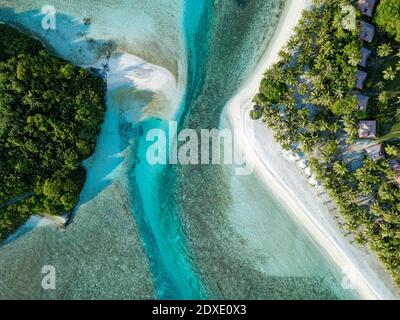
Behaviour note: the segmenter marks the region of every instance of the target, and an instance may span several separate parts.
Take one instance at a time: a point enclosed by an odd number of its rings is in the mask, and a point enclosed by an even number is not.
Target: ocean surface
[[[56,55],[82,66],[100,66],[107,52],[121,52],[139,57],[149,64],[128,67],[125,74],[140,76],[160,70],[176,80],[170,97],[157,91],[143,90],[135,83],[115,86],[108,90],[106,119],[101,130],[95,154],[84,163],[89,174],[71,223],[63,232],[47,225],[29,231],[0,248],[0,298],[22,298],[77,299],[81,298],[144,299],[205,299],[209,298],[250,299],[357,299],[355,292],[342,287],[344,275],[287,211],[258,180],[255,175],[236,176],[231,165],[150,165],[146,158],[146,151],[151,143],[145,140],[148,130],[160,129],[168,133],[168,120],[175,120],[179,130],[188,128],[197,130],[228,127],[223,111],[226,104],[261,57],[274,33],[284,6],[284,1],[272,0],[135,0],[69,1],[55,0],[50,3],[56,9],[57,26],[55,30],[44,30],[41,24],[44,17],[42,9],[49,1],[0,1],[0,21],[14,24],[31,32],[42,40]],[[50,292],[41,288],[41,267],[52,264],[57,269],[57,289]],[[83,19],[89,17],[91,25],[83,25]]]

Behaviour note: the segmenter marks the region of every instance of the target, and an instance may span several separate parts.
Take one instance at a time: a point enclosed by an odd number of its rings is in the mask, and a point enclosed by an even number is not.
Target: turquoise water
[[[156,128],[167,130],[167,122],[154,117],[134,124],[126,121],[123,108],[113,96],[116,92],[108,92],[107,115],[97,146],[96,156],[88,162],[88,178],[77,212],[78,224],[80,211],[92,205],[90,199],[97,199],[115,183],[119,183],[120,198],[114,208],[128,208],[134,219],[144,256],[120,256],[122,260],[144,260],[157,297],[163,299],[245,298],[264,299],[347,299],[356,297],[353,292],[340,288],[341,274],[322,250],[290,216],[254,176],[239,178],[232,176],[231,168],[219,166],[150,165],[145,159],[146,150],[149,143],[145,141],[146,131]],[[51,46],[57,54],[76,63],[85,64],[93,63],[102,47],[111,41],[113,47],[125,50],[150,62],[167,68],[177,79],[179,87],[183,88],[182,100],[175,117],[181,128],[218,128],[221,124],[221,114],[226,103],[258,60],[272,36],[279,19],[283,1],[269,0],[245,1],[179,0],[147,1],[54,1],[60,13],[60,29],[55,33],[41,31],[39,9],[46,1],[26,1],[0,1],[6,9],[0,9],[0,19],[20,24],[37,34]],[[28,237],[22,237],[13,243],[16,255],[22,243],[33,252],[45,242],[49,252],[63,252],[63,246],[41,240],[40,244]],[[112,297],[118,296],[120,291],[129,292],[130,288],[115,288],[111,272],[107,281],[103,282],[104,289]],[[113,268],[112,261],[96,262],[95,265],[88,263],[88,271]],[[58,255],[57,263],[73,270],[77,261]],[[80,21],[87,16],[92,16],[93,26],[83,27]],[[243,231],[249,227],[255,233],[251,238]],[[35,266],[53,260],[47,256],[46,261],[35,261]],[[98,246],[111,240],[99,237]],[[72,293],[78,285],[73,283],[68,288]],[[112,199],[107,199],[107,208],[113,207]],[[23,268],[28,275],[36,269]],[[129,91],[123,99],[133,99]],[[22,259],[15,263],[26,264],[28,260]],[[147,277],[146,271],[140,268],[143,278]],[[6,261],[4,257],[0,262],[0,270]],[[105,214],[114,215],[112,209]],[[137,287],[141,286],[141,280],[137,280]],[[132,269],[132,278],[137,276]],[[10,278],[10,283],[19,283]],[[120,234],[126,236],[122,229]]]
[[[152,119],[141,124],[142,136],[138,142],[137,155],[138,163],[134,164],[135,171],[132,179],[132,189],[137,193],[140,203],[133,203],[136,220],[141,221],[143,241],[147,251],[152,268],[159,298],[164,299],[207,299],[207,294],[188,257],[185,238],[181,226],[180,220],[175,208],[168,200],[162,202],[163,182],[160,177],[168,169],[168,165],[150,165],[146,160],[146,152],[151,143],[144,140],[149,129],[159,128],[168,133],[168,122]],[[179,109],[175,119],[179,119],[182,113],[185,113],[188,100],[196,93],[196,88],[200,86],[202,81],[202,63],[206,60],[208,36],[201,33],[199,27],[205,23],[204,19],[209,19],[209,1],[186,1],[184,7],[184,34],[186,41],[188,60],[188,72],[187,89],[182,105]],[[195,44],[199,40],[202,44],[201,52],[195,51]]]
[[[184,236],[180,224],[179,217],[167,201],[160,201],[160,175],[167,167],[163,165],[149,165],[146,160],[146,152],[150,143],[141,138],[137,150],[137,157],[140,161],[134,165],[134,173],[131,179],[132,188],[140,201],[133,202],[135,216],[141,227],[143,242],[150,262],[159,299],[203,299],[207,297],[205,290],[199,280],[188,258]],[[167,123],[156,120],[150,120],[141,124],[144,138],[148,130],[159,128],[168,131]]]

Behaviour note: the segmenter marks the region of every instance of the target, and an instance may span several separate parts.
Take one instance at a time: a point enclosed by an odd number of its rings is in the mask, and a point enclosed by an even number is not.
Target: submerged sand
[[[123,199],[123,187],[120,183],[115,182],[90,201],[80,206],[76,217],[72,223],[66,230],[60,231],[53,226],[49,226],[37,228],[26,234],[21,238],[2,247],[0,251],[0,299],[150,299],[155,298],[155,292],[149,275],[147,260],[141,248],[140,242],[137,236],[137,228],[129,209],[126,205],[127,199]],[[56,290],[44,290],[42,286],[42,268],[46,265],[54,266],[56,273]]]

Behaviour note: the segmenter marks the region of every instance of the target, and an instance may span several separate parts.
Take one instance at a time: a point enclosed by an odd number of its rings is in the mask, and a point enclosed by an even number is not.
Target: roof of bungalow
[[[359,138],[365,138],[363,139],[370,138],[376,138],[376,121],[372,120],[364,120],[359,122]]]
[[[397,159],[393,159],[389,161],[389,165],[393,170],[396,174],[396,179],[399,185],[400,185],[400,161]]]
[[[364,41],[366,41],[369,43],[371,43],[373,39],[375,32],[375,27],[371,24],[368,23],[364,21],[361,21],[360,26],[361,31],[359,35],[359,38]]]
[[[356,94],[357,101],[358,99],[357,111],[366,111],[368,105],[369,99],[369,97],[361,94],[359,93]]]
[[[358,0],[357,4],[362,14],[368,17],[372,17],[374,9],[376,4],[376,0]]]
[[[360,52],[361,56],[361,60],[359,64],[362,67],[366,68],[368,60],[372,53],[372,51],[366,48],[361,48]]]
[[[389,165],[399,176],[400,174],[400,161],[397,159],[393,159],[389,161]]]
[[[382,144],[376,144],[365,149],[366,154],[373,160],[376,161],[385,157],[385,155],[383,151]]]
[[[364,86],[364,83],[367,77],[367,73],[363,71],[358,70],[356,76],[356,82],[355,87],[361,90]]]

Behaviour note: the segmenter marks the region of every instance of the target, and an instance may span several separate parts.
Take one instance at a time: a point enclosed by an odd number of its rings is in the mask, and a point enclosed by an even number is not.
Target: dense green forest
[[[336,216],[338,212],[347,229],[346,233],[361,245],[367,245],[380,259],[400,287],[400,164],[399,160],[400,154],[400,43],[400,0],[383,0],[378,2],[372,17],[363,16],[358,9],[357,1],[345,0],[315,0],[311,9],[305,11],[289,42],[279,55],[279,61],[267,70],[261,83],[259,92],[254,99],[254,108],[250,114],[253,119],[261,119],[274,131],[276,140],[286,149],[305,156],[315,177],[322,185],[324,190],[334,202],[336,209],[332,213]],[[376,132],[368,139],[360,139],[364,121],[376,123]],[[376,29],[370,42],[361,40],[362,28],[361,20]],[[356,89],[357,75],[361,71],[367,75],[364,85]],[[364,66],[362,62],[361,48],[371,53]],[[362,95],[368,99],[364,107],[360,110],[358,96]],[[355,10],[356,16],[350,16]]]
[[[23,223],[33,214],[61,215],[72,210],[76,204],[81,189],[85,180],[85,171],[81,165],[82,161],[93,153],[105,109],[105,85],[102,79],[91,74],[87,70],[79,68],[53,56],[46,51],[40,42],[4,24],[0,24],[0,241]]]
[[[381,0],[375,16],[375,22],[386,31],[389,35],[393,37],[399,42],[400,42],[400,0]]]

